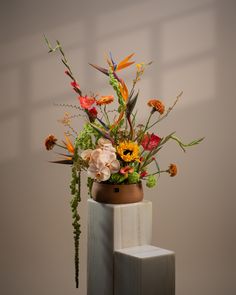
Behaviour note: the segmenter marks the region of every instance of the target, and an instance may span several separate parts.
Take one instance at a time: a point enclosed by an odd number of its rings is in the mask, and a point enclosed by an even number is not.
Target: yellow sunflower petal
[[[117,148],[117,152],[122,159],[126,162],[132,162],[137,160],[138,158],[139,160],[139,147],[137,143],[130,141],[122,141]]]

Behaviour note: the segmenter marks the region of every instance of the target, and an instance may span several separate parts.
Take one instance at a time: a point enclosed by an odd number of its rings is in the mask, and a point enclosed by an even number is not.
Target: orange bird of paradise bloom
[[[65,138],[65,142],[64,140],[63,142],[66,148],[71,155],[74,155],[74,151],[75,151],[74,147],[70,139],[66,134],[65,132],[64,134]]]
[[[120,62],[117,64],[113,59],[111,53],[110,54],[110,59],[106,54],[106,60],[109,66],[109,68],[111,68],[113,72],[121,70],[128,67],[129,66],[135,63],[135,61],[130,61],[130,60],[134,55],[134,53],[131,54],[126,57]],[[103,73],[107,75],[109,75],[109,70],[105,68],[89,63],[91,66]]]
[[[119,89],[124,101],[127,102],[129,97],[129,94],[128,89],[125,83],[122,79],[117,76],[116,72],[125,68],[126,68],[135,63],[135,61],[131,61],[131,59],[134,55],[134,53],[130,54],[117,64],[113,59],[111,52],[109,58],[108,55],[105,55],[106,60],[109,66],[109,69],[104,68],[90,63],[91,66],[108,76],[109,76],[109,70],[111,69],[114,75],[114,76],[119,83]],[[112,130],[123,118],[125,112],[123,111],[122,111],[119,116],[119,117],[116,121],[111,127]]]
[[[49,161],[53,163],[64,164],[73,164],[73,158],[75,150],[75,149],[69,137],[64,132],[65,142],[64,140],[62,141],[64,145],[65,146],[60,146],[66,149],[69,153],[69,155],[62,153],[57,153],[58,155],[63,156],[63,159],[61,160],[51,161]]]

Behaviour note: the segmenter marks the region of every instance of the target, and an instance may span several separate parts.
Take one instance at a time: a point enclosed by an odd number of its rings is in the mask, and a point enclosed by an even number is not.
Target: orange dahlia
[[[45,140],[45,146],[48,151],[53,149],[54,145],[56,144],[57,138],[53,135],[49,135]]]
[[[177,173],[177,166],[174,164],[170,164],[169,169],[166,171],[171,175],[169,176],[174,177]]]
[[[148,106],[152,107],[153,109],[153,111],[157,111],[161,114],[163,114],[165,110],[165,107],[163,103],[159,100],[155,99],[152,99],[148,101]]]

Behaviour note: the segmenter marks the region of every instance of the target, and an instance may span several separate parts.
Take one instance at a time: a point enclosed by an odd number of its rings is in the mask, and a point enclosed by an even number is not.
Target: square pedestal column
[[[175,295],[175,261],[174,252],[160,248],[148,245],[144,246],[140,246],[123,249],[115,252],[115,266],[114,295]]]
[[[121,205],[112,205],[99,203],[90,199],[88,202],[88,266],[87,295],[114,295],[114,251],[125,248],[148,244],[151,244],[152,226],[152,204],[150,201]]]
[[[152,246],[150,246],[152,234],[152,204],[150,201],[121,205],[102,204],[90,199],[88,203],[88,260],[87,295],[174,295],[175,272],[174,265],[174,252]]]

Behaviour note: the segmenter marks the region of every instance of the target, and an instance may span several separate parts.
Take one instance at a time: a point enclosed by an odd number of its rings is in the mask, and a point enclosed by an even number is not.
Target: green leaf
[[[108,76],[109,75],[108,70],[99,66],[89,63],[89,65],[90,65],[99,71],[103,73]]]
[[[73,164],[73,161],[71,160],[58,160],[56,161],[49,161],[50,163],[65,164],[69,164],[69,165]]]
[[[129,117],[130,117],[133,110],[136,104],[138,98],[139,92],[140,91],[138,91],[134,98],[130,99],[127,104],[126,109],[126,116]]]
[[[116,184],[119,184],[123,182],[127,177],[124,175],[117,173],[113,174],[112,174],[109,180],[109,182]]]

